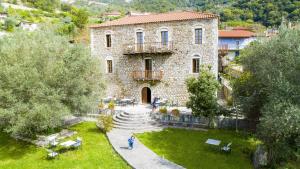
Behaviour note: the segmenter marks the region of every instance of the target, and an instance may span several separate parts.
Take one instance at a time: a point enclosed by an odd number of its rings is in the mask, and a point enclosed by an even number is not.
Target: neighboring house
[[[106,95],[109,96],[133,98],[142,103],[150,103],[154,97],[158,97],[172,101],[181,105],[185,105],[188,97],[185,81],[188,77],[199,75],[201,65],[211,65],[211,70],[217,77],[218,69],[218,16],[213,14],[192,12],[173,12],[167,13],[137,16],[128,16],[117,20],[111,21],[101,24],[91,26],[91,50],[92,56],[100,58],[102,62],[101,67],[105,73],[107,85]]]
[[[223,99],[229,102],[231,102],[232,98],[231,93],[232,95],[232,88],[230,84],[231,79],[239,77],[243,70],[242,66],[237,65],[233,64],[230,64],[236,57],[240,55],[240,50],[244,49],[247,46],[252,42],[258,39],[255,33],[248,30],[244,28],[234,28],[230,30],[220,30],[219,33],[219,72],[221,73],[220,77],[220,81],[222,85],[221,91],[220,95],[222,100]]]
[[[234,28],[231,30],[219,30],[219,53],[224,56],[219,56],[221,67],[218,68],[221,70],[226,66],[232,61],[233,61],[235,57],[239,56],[241,48],[242,49],[243,49],[252,42],[256,40],[256,34],[244,28]]]

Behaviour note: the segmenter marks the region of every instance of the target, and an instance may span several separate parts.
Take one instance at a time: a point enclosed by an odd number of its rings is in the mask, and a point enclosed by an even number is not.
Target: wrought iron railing
[[[144,43],[126,44],[123,46],[124,52],[122,53],[129,55],[133,54],[150,53],[148,54],[155,53],[172,53],[174,49],[174,46],[172,41],[168,41],[170,42],[156,42]]]

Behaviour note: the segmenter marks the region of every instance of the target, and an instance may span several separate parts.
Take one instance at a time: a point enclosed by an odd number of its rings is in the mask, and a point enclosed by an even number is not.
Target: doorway
[[[150,104],[151,102],[151,92],[150,88],[146,87],[145,86],[142,90],[142,103],[145,104]]]
[[[151,79],[152,77],[152,59],[145,59],[145,78],[147,79]]]

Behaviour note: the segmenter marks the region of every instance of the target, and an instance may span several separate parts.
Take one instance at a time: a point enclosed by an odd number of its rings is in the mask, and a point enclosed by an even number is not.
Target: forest
[[[231,21],[240,22],[252,23],[254,22],[259,23],[267,27],[272,27],[280,25],[283,19],[294,22],[300,20],[300,0],[233,0],[133,0],[127,3],[123,0],[112,0],[109,5],[120,8],[124,10],[136,10],[144,12],[165,12],[177,10],[194,10],[206,12],[211,12],[219,14],[221,21],[226,22],[233,22]]]

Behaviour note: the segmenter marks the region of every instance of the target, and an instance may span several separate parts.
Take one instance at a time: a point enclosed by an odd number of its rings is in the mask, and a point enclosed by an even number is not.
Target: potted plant
[[[167,114],[167,108],[165,107],[163,107],[159,109],[159,112],[162,114]]]
[[[176,117],[179,117],[180,115],[180,111],[177,109],[173,109],[171,112],[172,115]]]
[[[108,108],[110,111],[112,115],[114,113],[115,105],[114,101],[112,101],[114,100],[110,101],[108,105]]]
[[[102,101],[98,104],[98,108],[100,111],[104,109],[105,106],[103,102]]]
[[[174,119],[178,121],[180,116],[180,111],[177,109],[173,109],[171,112],[172,116],[174,116]]]

